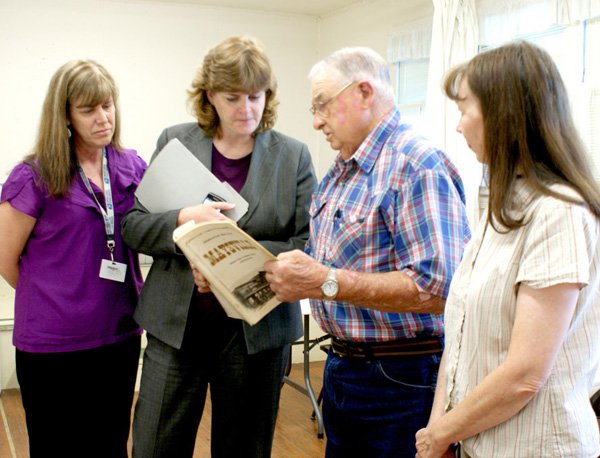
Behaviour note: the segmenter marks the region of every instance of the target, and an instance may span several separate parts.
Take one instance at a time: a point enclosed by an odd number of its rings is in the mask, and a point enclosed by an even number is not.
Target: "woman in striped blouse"
[[[445,310],[446,344],[429,425],[417,433],[417,458],[451,456],[452,444],[460,443],[462,457],[559,457],[596,458],[600,453],[598,425],[588,398],[600,358],[600,308],[597,303],[600,275],[599,270],[600,193],[572,120],[566,90],[554,62],[546,52],[526,42],[515,42],[480,54],[450,72],[445,81],[445,93],[456,102],[461,113],[458,129],[480,161],[489,169],[489,207],[453,278]]]

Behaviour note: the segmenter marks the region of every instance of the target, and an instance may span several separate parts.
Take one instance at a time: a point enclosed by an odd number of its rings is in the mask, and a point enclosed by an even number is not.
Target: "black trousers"
[[[145,351],[139,396],[135,409],[133,428],[133,458],[192,458],[198,429],[200,423],[209,386],[212,406],[211,431],[211,457],[216,458],[270,458],[283,375],[289,353],[289,345],[268,350],[251,355],[247,352],[241,321],[226,318],[220,307],[213,316],[192,305],[182,348],[176,349],[148,334],[148,344]]]
[[[30,458],[62,457],[111,458],[127,458],[127,443],[130,426],[131,411],[140,352],[140,337],[136,336],[122,342],[88,350],[56,353],[32,353],[16,350],[17,378],[20,386],[29,438]]]

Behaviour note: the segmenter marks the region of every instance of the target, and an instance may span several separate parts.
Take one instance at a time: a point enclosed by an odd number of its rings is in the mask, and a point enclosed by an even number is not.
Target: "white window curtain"
[[[434,7],[433,21],[426,20],[402,25],[392,32],[388,46],[389,63],[430,57],[425,122],[428,127],[426,135],[433,139],[451,158],[458,167],[464,182],[467,194],[467,206],[472,224],[478,217],[478,205],[477,198],[482,175],[482,169],[460,135],[455,132],[458,114],[454,103],[447,100],[441,90],[441,84],[444,74],[453,66],[474,56],[480,46],[497,46],[515,38],[529,36],[533,34],[547,35],[549,29],[570,26],[600,16],[600,0],[432,0]],[[577,95],[573,99],[576,117],[581,118],[584,136],[594,155],[596,169],[600,174],[600,138],[597,117],[591,116],[600,109],[600,87],[595,83],[598,79],[595,66],[586,70],[586,84],[580,84]],[[587,62],[597,58],[596,29],[590,24],[588,32],[588,50],[595,49],[588,53]],[[581,65],[563,65],[563,70],[572,75],[581,71]],[[569,32],[569,41],[573,33]]]
[[[480,37],[480,43],[485,45],[494,46],[511,40],[516,37],[545,31],[555,25],[571,25],[600,15],[600,0],[477,0]]]
[[[556,23],[566,25],[571,24],[599,16],[600,16],[600,0],[556,0]]]
[[[476,223],[478,212],[477,194],[481,176],[481,168],[473,153],[469,151],[462,137],[456,133],[457,115],[456,105],[443,94],[441,87],[444,76],[452,67],[469,59],[476,54],[478,45],[478,24],[474,0],[433,0],[434,8],[427,96],[425,114],[426,123],[430,128],[427,134],[440,148],[444,150],[457,166],[464,182],[467,196],[467,208],[472,226]]]
[[[424,19],[404,24],[402,26],[392,30],[388,45],[388,62],[395,64],[400,61],[424,59],[429,57],[431,44],[432,22],[431,18],[424,18]]]
[[[557,0],[478,0],[478,15],[480,38],[479,43],[485,46],[495,46],[509,41],[518,36],[545,31],[552,25],[557,23],[556,4]]]
[[[438,131],[434,135],[439,143],[443,146],[447,146],[447,110],[450,106],[455,111],[454,103],[450,104],[440,89],[444,76],[452,67],[469,59],[476,54],[478,43],[478,26],[474,0],[433,0],[434,8],[430,57],[430,65],[428,81],[428,94],[426,112],[427,118]],[[451,126],[453,132],[456,126]]]

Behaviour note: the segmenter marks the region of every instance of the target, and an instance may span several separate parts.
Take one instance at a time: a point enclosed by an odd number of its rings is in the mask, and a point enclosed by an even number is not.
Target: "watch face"
[[[338,286],[337,282],[332,280],[327,280],[322,286],[322,290],[325,296],[329,297],[333,297],[337,294],[338,290]]]

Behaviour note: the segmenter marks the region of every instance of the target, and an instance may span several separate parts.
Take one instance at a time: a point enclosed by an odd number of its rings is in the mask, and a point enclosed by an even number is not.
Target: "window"
[[[425,108],[429,63],[429,59],[415,59],[413,60],[404,60],[396,63],[396,103],[402,115],[403,120],[417,127],[422,123]]]
[[[558,67],[569,94],[575,124],[587,148],[595,178],[600,182],[600,63],[596,56],[600,54],[600,17],[595,19],[568,26],[553,25],[545,30],[533,33],[519,35],[515,38],[525,39],[543,48],[552,56]]]
[[[589,90],[589,126],[587,131],[587,142],[594,173],[597,180],[600,181],[600,63],[597,57],[600,53],[600,18],[596,18],[584,23],[584,44],[585,48],[584,55],[584,84]],[[584,141],[586,137],[584,133]]]
[[[591,90],[590,105],[590,131],[589,152],[593,170],[596,180],[600,181],[600,86],[597,86]]]

